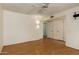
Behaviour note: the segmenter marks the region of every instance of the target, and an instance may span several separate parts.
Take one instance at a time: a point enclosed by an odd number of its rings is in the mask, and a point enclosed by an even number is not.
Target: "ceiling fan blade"
[[[46,13],[47,13],[46,8],[48,8],[49,3],[43,3],[41,6],[39,5],[40,6],[32,5],[33,8],[35,8],[27,12],[32,12],[43,13],[41,14]]]

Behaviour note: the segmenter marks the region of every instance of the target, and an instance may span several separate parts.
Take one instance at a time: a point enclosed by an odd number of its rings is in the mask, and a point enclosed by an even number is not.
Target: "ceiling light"
[[[38,20],[36,20],[36,24],[40,24],[40,21]]]

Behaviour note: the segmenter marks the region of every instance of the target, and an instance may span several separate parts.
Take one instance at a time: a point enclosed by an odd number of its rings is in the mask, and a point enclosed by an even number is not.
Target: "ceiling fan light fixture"
[[[43,8],[48,8],[49,3],[43,3],[42,9]]]
[[[42,8],[48,8],[48,6],[42,6]]]
[[[50,18],[53,18],[55,16],[50,16]]]

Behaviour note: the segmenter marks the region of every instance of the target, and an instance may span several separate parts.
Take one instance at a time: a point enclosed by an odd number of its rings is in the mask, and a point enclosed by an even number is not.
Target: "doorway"
[[[45,22],[43,22],[43,38],[47,38],[47,23]]]

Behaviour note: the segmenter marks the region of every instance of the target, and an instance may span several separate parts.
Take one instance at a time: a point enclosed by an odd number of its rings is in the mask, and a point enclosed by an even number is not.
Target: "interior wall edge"
[[[3,45],[3,9],[1,3],[0,5],[0,53],[2,51]]]

